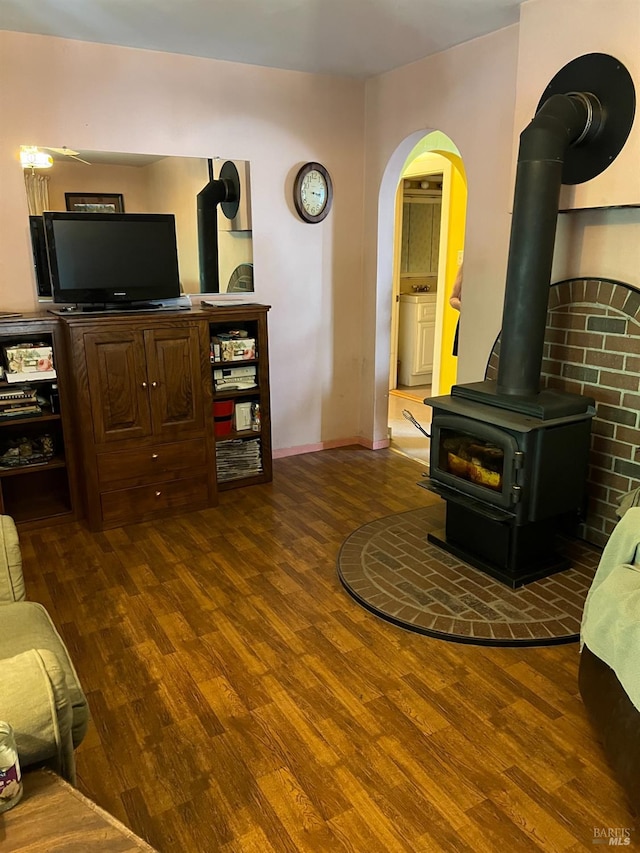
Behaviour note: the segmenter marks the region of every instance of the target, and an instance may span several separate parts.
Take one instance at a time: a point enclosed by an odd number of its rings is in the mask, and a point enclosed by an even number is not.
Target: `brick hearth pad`
[[[600,558],[600,549],[578,540],[563,540],[560,549],[571,561],[571,567],[562,572],[513,590],[428,542],[426,535],[444,527],[444,507],[433,506],[381,518],[362,526],[346,539],[338,556],[338,575],[344,586],[357,602],[378,616],[406,629],[451,641],[484,645],[530,646],[578,641],[584,602]]]

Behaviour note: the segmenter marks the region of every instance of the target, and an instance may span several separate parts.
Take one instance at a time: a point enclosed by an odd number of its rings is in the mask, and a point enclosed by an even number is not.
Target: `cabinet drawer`
[[[435,321],[436,309],[435,303],[427,303],[425,304],[420,304],[418,307],[418,321]]]
[[[154,482],[158,478],[170,479],[181,472],[192,468],[201,469],[206,465],[206,446],[204,438],[186,441],[161,444],[135,449],[101,454],[97,457],[98,475],[101,487],[108,487],[123,481],[138,480]]]
[[[207,476],[203,474],[195,477],[106,492],[101,495],[102,517],[104,524],[111,525],[129,523],[153,517],[163,510],[202,506],[207,504],[208,496]]]

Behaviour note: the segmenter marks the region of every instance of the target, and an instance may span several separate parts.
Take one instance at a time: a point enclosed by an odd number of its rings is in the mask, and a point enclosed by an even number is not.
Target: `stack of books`
[[[260,438],[247,440],[234,440],[217,441],[216,446],[217,477],[219,482],[255,476],[263,472],[260,449]]]
[[[22,417],[32,417],[42,414],[42,410],[34,391],[30,389],[14,389],[10,390],[0,390],[0,420]]]

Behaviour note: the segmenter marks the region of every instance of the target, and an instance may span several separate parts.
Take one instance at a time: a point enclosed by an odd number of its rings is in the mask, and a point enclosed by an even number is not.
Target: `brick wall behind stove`
[[[575,279],[551,285],[542,371],[541,386],[591,396],[596,400],[596,415],[592,423],[591,454],[588,481],[588,499],[587,514],[581,532],[584,539],[597,545],[604,545],[617,521],[616,510],[623,495],[640,486],[640,291],[624,283],[598,279]],[[489,359],[486,379],[496,379],[499,361],[500,338],[498,338]]]

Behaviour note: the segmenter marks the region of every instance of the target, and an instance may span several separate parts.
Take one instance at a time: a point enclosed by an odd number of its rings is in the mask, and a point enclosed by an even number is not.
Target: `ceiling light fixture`
[[[33,169],[37,168],[39,169],[50,168],[53,164],[53,160],[52,156],[41,151],[35,146],[23,146],[20,147],[20,159],[23,169],[29,168]]]

